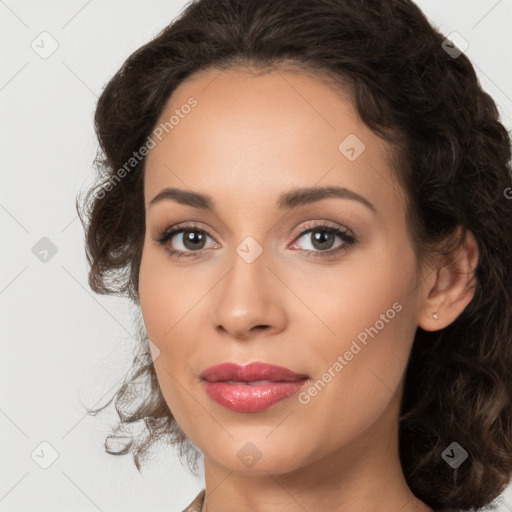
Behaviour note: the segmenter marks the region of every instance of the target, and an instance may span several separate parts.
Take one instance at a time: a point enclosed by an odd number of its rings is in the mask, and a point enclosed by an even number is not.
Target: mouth
[[[309,379],[308,375],[296,373],[284,367],[263,363],[254,363],[243,366],[233,363],[225,363],[218,365],[212,366],[201,373],[200,377],[203,386],[208,396],[219,405],[236,412],[259,412],[267,409],[296,393],[302,388]]]
[[[208,368],[201,373],[200,378],[210,382],[250,383],[275,382],[294,382],[308,378],[308,375],[296,373],[289,369],[284,367],[260,362],[253,363],[243,366],[233,363],[228,362],[213,366]]]
[[[279,381],[264,380],[252,381],[241,381],[230,380],[226,381],[221,381],[229,384],[238,385],[248,385],[255,386],[263,384],[268,384],[274,382],[281,382]]]

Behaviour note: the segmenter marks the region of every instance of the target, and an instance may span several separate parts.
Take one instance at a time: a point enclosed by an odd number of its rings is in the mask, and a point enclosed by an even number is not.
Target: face
[[[148,337],[157,349],[155,367],[162,392],[178,423],[207,459],[233,471],[285,473],[325,459],[354,461],[386,444],[396,430],[404,374],[416,327],[421,286],[416,257],[408,234],[404,198],[398,191],[387,145],[359,120],[350,99],[304,73],[283,70],[256,75],[242,69],[221,72],[213,71],[195,75],[174,92],[161,115],[145,167],[146,231],[139,280],[140,302]],[[251,363],[264,363],[232,373],[208,368],[227,362],[244,367]],[[293,374],[276,371],[264,364],[287,368]],[[322,188],[324,193],[301,193],[312,188]],[[164,189],[178,189],[190,195],[182,195]],[[157,129],[167,121],[167,129]]]

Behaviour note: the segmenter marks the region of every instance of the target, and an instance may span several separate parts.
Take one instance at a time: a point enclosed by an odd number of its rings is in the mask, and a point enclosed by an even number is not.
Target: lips
[[[233,363],[224,363],[218,365],[212,366],[201,373],[200,377],[209,382],[233,381],[243,383],[262,381],[283,382],[293,382],[309,377],[306,375],[296,373],[286,368],[279,366],[263,363],[254,363],[243,366]]]
[[[284,367],[263,363],[254,363],[243,366],[233,363],[224,363],[209,368],[202,372],[200,376],[204,388],[208,396],[217,403],[231,410],[238,412],[261,412],[300,390],[308,379],[307,375],[294,372]]]

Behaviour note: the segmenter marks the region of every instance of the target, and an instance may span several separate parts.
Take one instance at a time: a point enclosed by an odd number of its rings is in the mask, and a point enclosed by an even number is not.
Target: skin
[[[255,75],[250,69],[238,68],[225,71],[211,70],[194,75],[175,90],[158,120],[163,123],[193,95],[199,104],[148,152],[145,170],[146,233],[140,271],[139,289],[142,312],[148,335],[160,352],[154,363],[162,393],[180,426],[204,455],[207,512],[251,510],[255,512],[336,511],[432,511],[407,488],[398,456],[398,417],[406,366],[417,326],[434,331],[451,323],[473,297],[474,272],[478,254],[471,234],[451,265],[439,259],[420,267],[408,232],[404,198],[399,190],[390,160],[391,148],[359,120],[350,99],[305,72],[278,69]],[[207,367],[227,361],[243,364],[259,361],[280,365],[309,376],[311,386],[343,355],[360,333],[374,324],[397,302],[402,308],[323,388],[304,405],[296,394],[260,413],[235,413],[210,400],[201,386],[199,375]],[[281,212],[274,207],[279,195],[294,188],[329,185],[345,187],[371,201],[377,212],[350,198],[330,198]],[[299,235],[311,225],[327,221],[355,234],[357,242],[331,257],[315,245],[312,233]],[[194,252],[179,233],[163,247],[154,240],[167,228],[191,221],[207,232],[203,248],[189,258],[173,259],[165,248]],[[150,205],[150,201],[167,186],[211,195],[216,204],[213,212],[166,200]],[[337,147],[349,134],[356,134],[366,149],[352,162]],[[263,252],[250,264],[235,249],[249,236],[256,240]],[[249,468],[236,454],[248,443],[261,458]],[[333,250],[345,242],[336,235],[326,250]]]

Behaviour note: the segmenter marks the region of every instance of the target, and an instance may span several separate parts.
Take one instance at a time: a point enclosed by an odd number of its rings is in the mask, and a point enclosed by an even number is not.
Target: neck
[[[329,454],[300,467],[284,472],[265,470],[245,472],[238,472],[222,466],[206,455],[204,460],[206,493],[204,512],[236,512],[249,509],[253,512],[303,512],[307,510],[326,510],[334,512],[434,512],[431,508],[414,496],[407,485],[402,471],[398,453],[398,422],[389,420],[398,416],[398,409],[387,412],[384,418],[352,442]]]

